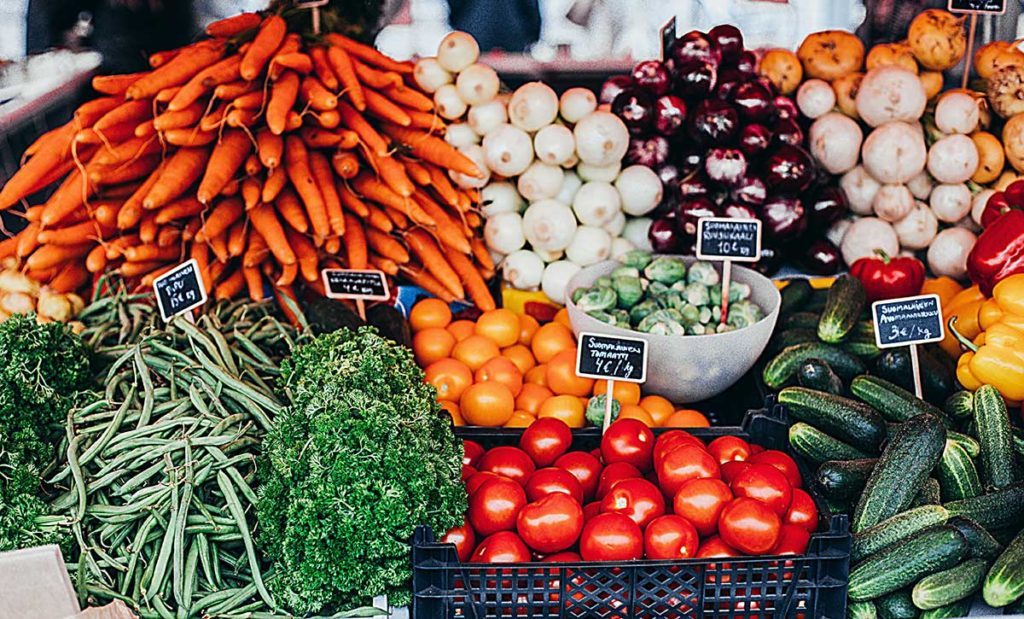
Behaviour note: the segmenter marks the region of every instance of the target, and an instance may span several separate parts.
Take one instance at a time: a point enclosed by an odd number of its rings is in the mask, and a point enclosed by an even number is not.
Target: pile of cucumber
[[[1006,608],[1009,613],[1024,613],[1024,437],[1012,424],[1003,397],[992,387],[943,394],[937,381],[933,381],[933,397],[942,396],[941,406],[918,398],[907,389],[909,381],[877,371],[881,352],[874,345],[873,325],[864,316],[864,291],[857,279],[841,276],[827,293],[801,287],[784,295],[784,328],[774,339],[780,347],[764,369],[763,379],[794,419],[789,436],[792,448],[817,467],[817,479],[833,513],[850,513],[853,536],[848,616],[859,618],[965,617],[978,591],[990,606]],[[809,316],[818,316],[818,324],[811,329]],[[820,315],[809,312],[820,306]]]

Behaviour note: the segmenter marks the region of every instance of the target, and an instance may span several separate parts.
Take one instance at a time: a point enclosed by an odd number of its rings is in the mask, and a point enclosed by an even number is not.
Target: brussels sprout
[[[636,304],[629,311],[629,319],[634,326],[638,324],[644,318],[651,313],[659,309],[657,302],[651,299],[647,299]]]
[[[659,305],[664,305],[662,298],[669,292],[670,288],[664,283],[656,281],[649,281],[647,288],[647,297],[659,303]]]
[[[594,281],[594,286],[603,287],[611,287],[611,276],[603,276]]]
[[[680,312],[683,318],[682,322],[684,325],[688,325],[699,322],[700,315],[700,311],[697,306],[690,304],[686,304],[681,308]]]
[[[579,299],[589,290],[584,287],[574,289],[571,295],[571,299],[574,304],[579,302]]]
[[[585,417],[588,422],[593,425],[599,427],[603,427],[606,406],[607,394],[600,394],[589,398],[585,411]],[[619,401],[613,398],[612,402],[611,421],[615,421],[621,412],[621,405]]]
[[[712,306],[711,311],[712,312],[711,317],[711,322],[716,324],[720,322],[722,314],[721,308],[721,304]]]
[[[658,299],[661,306],[665,308],[671,308],[679,310],[686,305],[685,297],[681,291],[673,290],[668,290]]]
[[[708,327],[704,325],[698,323],[690,325],[686,328],[686,335],[704,335],[710,332]]]
[[[729,285],[729,302],[734,303],[743,300],[748,299],[751,293],[751,288],[749,285],[733,281]],[[710,303],[717,305],[721,305],[721,284],[715,284],[709,288],[710,298]]]
[[[684,292],[684,295],[688,303],[697,306],[702,306],[707,305],[710,301],[710,297],[708,287],[703,284],[698,282],[694,282],[687,285]]]
[[[612,278],[612,287],[617,296],[617,307],[624,309],[628,309],[640,301],[644,295],[644,291],[641,280],[635,276],[625,275]]]
[[[702,261],[698,261],[691,265],[687,279],[687,283],[700,283],[708,286],[712,286],[719,283],[720,279],[719,273],[711,263]]]
[[[737,328],[728,324],[718,324],[715,330],[716,333],[723,333],[733,331]]]
[[[608,312],[614,321],[614,326],[625,329],[631,329],[632,327],[629,314],[625,309],[613,309]]]
[[[679,258],[667,256],[660,256],[652,261],[644,270],[644,274],[648,279],[670,285],[686,277],[686,267],[684,262]]]
[[[764,312],[755,304],[748,300],[741,300],[734,303],[730,303],[728,310],[727,324],[737,328],[747,327],[753,325],[764,317]]]
[[[707,306],[700,307],[699,316],[699,321],[703,324],[707,324],[711,321],[713,312],[711,308]],[[720,308],[719,313],[720,315]]]
[[[642,275],[639,269],[633,267],[621,266],[613,270],[610,274],[610,276],[613,280],[617,277],[626,276],[638,278]]]
[[[666,308],[664,311],[666,316],[672,320],[681,323],[685,320],[681,311],[675,308]]]
[[[685,328],[680,323],[673,321],[661,321],[652,325],[648,333],[655,335],[681,336],[686,334]]]
[[[681,323],[681,314],[676,310],[667,309],[653,312],[644,318],[639,324],[637,328],[639,331],[661,335],[685,335],[685,329]]]
[[[604,286],[595,286],[589,290],[576,301],[577,306],[584,312],[599,311],[603,311],[614,307],[616,303],[616,295],[612,288]]]
[[[587,311],[587,315],[603,323],[611,325],[616,325],[615,317],[608,312],[600,310]]]
[[[620,264],[640,270],[645,268],[652,261],[652,257],[650,253],[640,250],[631,250],[619,257]]]

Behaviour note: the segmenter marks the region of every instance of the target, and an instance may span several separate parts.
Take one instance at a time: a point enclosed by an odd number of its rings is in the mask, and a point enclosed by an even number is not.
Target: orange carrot
[[[159,261],[148,261],[144,262],[124,262],[117,270],[122,276],[130,278],[138,278],[164,266],[166,263]]]
[[[392,102],[375,91],[367,89],[365,93],[368,111],[372,115],[383,120],[391,122],[404,127],[410,126],[412,122],[411,118],[403,109]]]
[[[76,245],[42,245],[31,254],[26,261],[26,267],[31,270],[40,270],[58,266],[68,261],[76,260],[85,256],[93,249],[95,243],[88,242]]]
[[[327,129],[336,129],[341,123],[341,116],[337,110],[328,110],[320,112],[310,113],[316,120],[320,127]]]
[[[383,129],[386,134],[409,147],[413,154],[420,158],[443,168],[471,176],[482,178],[482,174],[474,162],[444,140],[418,130],[404,128],[388,123],[383,123]]]
[[[365,198],[395,209],[407,215],[414,221],[420,224],[431,226],[436,225],[434,218],[429,215],[414,201],[408,198],[404,198],[393,191],[385,184],[365,172],[363,172],[353,180],[353,188]]]
[[[135,128],[137,125],[133,121],[129,121],[108,128],[102,131],[98,131],[93,128],[88,128],[78,132],[75,137],[75,145],[79,147],[86,145],[103,145],[107,147],[113,144],[117,144],[135,136]]]
[[[242,181],[240,194],[246,211],[253,208],[260,202],[261,196],[262,188],[258,179],[251,176],[246,178]]]
[[[213,89],[213,97],[222,101],[233,100],[242,95],[253,91],[258,90],[256,82],[242,81],[238,81],[220,85]]]
[[[181,86],[175,86],[173,87],[165,88],[159,91],[153,98],[154,102],[166,104],[180,91]]]
[[[150,243],[155,242],[158,230],[158,226],[155,220],[155,214],[151,212],[145,214],[139,224],[139,238],[144,243]]]
[[[269,71],[271,79],[276,79],[287,69],[295,71],[304,75],[310,73],[313,69],[312,60],[307,54],[300,52],[288,52],[284,53],[279,53],[272,58]]]
[[[297,131],[303,124],[303,116],[294,110],[290,110],[288,113],[285,127],[286,131],[291,132]]]
[[[295,231],[289,227],[285,231],[288,241],[295,253],[298,261],[298,265],[303,278],[307,281],[316,281],[320,276],[318,268],[318,258],[316,250],[311,242],[304,236]]]
[[[357,76],[350,55],[339,47],[332,46],[327,49],[327,56],[329,63],[342,86],[343,90],[357,110],[362,111],[366,109],[365,92]]]
[[[76,291],[87,283],[90,279],[90,275],[83,264],[76,262],[68,262],[48,284],[50,288],[59,293],[68,293]]]
[[[415,187],[407,175],[406,170],[402,163],[390,156],[386,157],[377,158],[372,162],[376,164],[377,171],[380,177],[394,192],[403,197],[409,197],[414,193]]]
[[[272,133],[267,129],[261,129],[256,133],[257,146],[257,150],[259,154],[260,160],[265,167],[271,170],[277,168],[280,164],[283,152],[284,143],[281,137]]]
[[[446,258],[434,240],[427,232],[421,229],[415,229],[406,233],[405,238],[410,248],[435,278],[457,298],[461,299],[465,298],[465,293],[459,277]]]
[[[264,299],[263,283],[261,274],[259,268],[255,267],[247,267],[243,265],[241,269],[243,274],[250,299],[254,301],[260,301]]]
[[[148,57],[148,62],[151,68],[155,69],[162,66],[175,57],[182,51],[192,46],[187,46],[182,48],[178,48],[160,51],[152,54]]]
[[[464,254],[471,254],[471,245],[459,225],[455,223],[441,207],[421,191],[415,193],[413,197],[426,213],[436,221],[436,233],[441,242],[447,247]]]
[[[17,235],[18,241],[15,252],[15,256],[20,259],[30,255],[40,244],[38,239],[38,235],[40,231],[40,224],[32,222]]]
[[[227,262],[230,256],[227,247],[227,242],[226,233],[221,233],[223,234],[210,238],[208,241],[211,251],[213,252],[219,263],[223,264]]]
[[[207,281],[212,282],[206,286],[208,289],[208,294],[212,292],[213,283],[220,281],[224,272],[226,269],[226,264],[218,259],[218,260],[209,264],[209,279],[204,279],[204,283]]]
[[[467,225],[473,228],[477,228],[482,225],[482,221],[479,215],[476,213],[468,212],[470,213],[465,213],[464,217]]]
[[[386,214],[384,210],[372,204],[367,205],[369,213],[365,218],[368,225],[381,232],[388,233],[395,229],[395,225],[390,217]],[[392,209],[388,209],[393,212],[397,212]]]
[[[246,284],[242,268],[236,268],[231,275],[221,280],[216,286],[214,296],[215,300],[229,300],[235,297],[245,288]]]
[[[234,99],[231,104],[235,109],[254,110],[260,110],[263,106],[265,98],[263,91],[255,91],[246,93]]]
[[[213,150],[204,174],[197,191],[197,197],[202,203],[207,204],[217,195],[232,178],[244,162],[253,147],[248,135],[240,130],[229,130],[224,133],[223,137]]]
[[[280,166],[271,170],[271,171],[263,185],[261,198],[263,202],[271,202],[277,197],[288,181],[287,172]]]
[[[117,107],[109,111],[96,121],[92,126],[94,130],[101,133],[107,131],[113,127],[128,122],[132,122],[136,124],[151,115],[152,107],[150,102],[143,100],[128,100]]]
[[[226,197],[230,197],[238,195],[240,191],[240,181],[236,178],[235,178],[228,181],[227,183],[221,191],[219,195]]]
[[[345,210],[352,212],[359,217],[367,217],[369,214],[369,208],[352,190],[347,184],[341,183],[336,186],[343,205]]]
[[[345,213],[346,227],[345,244],[348,267],[352,269],[365,269],[368,265],[368,259],[367,242],[365,234],[361,224],[352,214]]]
[[[342,135],[322,128],[310,126],[304,126],[298,133],[308,147],[313,148],[334,148],[338,146],[342,139]]]
[[[400,83],[385,90],[382,94],[395,103],[420,112],[430,112],[434,110],[434,105],[431,99],[419,91],[413,88],[405,86]]]
[[[287,25],[283,18],[277,15],[271,15],[263,21],[256,36],[241,61],[240,74],[243,79],[251,81],[257,78],[283,41],[287,32]]]
[[[127,88],[133,84],[146,74],[146,72],[138,72],[140,73],[123,74],[100,76],[94,76],[92,80],[92,85],[93,89],[102,94],[115,95],[123,95]]]
[[[164,262],[176,259],[180,257],[180,248],[173,246],[161,247],[156,244],[145,244],[126,248],[123,255],[128,262],[142,262],[158,260]]]
[[[89,241],[98,241],[113,233],[114,229],[102,226],[91,219],[65,227],[45,229],[38,232],[37,241],[41,244],[64,245],[74,245]]]
[[[430,177],[430,184],[445,203],[450,206],[458,206],[458,193],[450,182],[448,175],[437,166],[432,164],[426,164],[425,167]]]
[[[326,48],[319,46],[313,46],[309,51],[313,64],[315,74],[327,89],[331,91],[337,91],[340,85],[328,59]]]
[[[39,151],[33,156],[9,179],[0,192],[0,210],[6,209],[15,204],[36,189],[36,183],[55,167],[59,166],[67,154],[75,131],[74,127],[70,124],[63,127],[61,131],[52,135],[46,142],[46,147]]]
[[[303,323],[293,309],[299,307],[298,301],[294,292],[289,286],[285,286],[277,285],[272,288],[276,301],[282,313],[292,326],[296,328],[302,328]]]
[[[75,111],[73,115],[74,122],[64,126],[66,127],[73,126],[75,130],[93,126],[97,120],[110,111],[120,106],[124,103],[124,98],[117,96],[97,98],[82,104]],[[59,133],[60,128],[44,134],[41,139],[55,135]],[[30,155],[37,150],[31,147],[27,151]]]
[[[271,132],[276,135],[281,135],[286,130],[288,112],[292,110],[296,100],[300,83],[298,74],[288,71],[272,85],[270,98],[266,110],[266,123]]]
[[[429,293],[448,303],[453,303],[456,299],[448,289],[435,278],[425,268],[416,269],[409,267],[399,267],[405,279],[422,288]]]
[[[173,146],[186,147],[195,147],[208,145],[217,139],[217,133],[214,131],[203,131],[193,128],[175,129],[164,132],[162,136],[164,141]]]
[[[276,286],[290,286],[295,280],[298,273],[298,263],[287,265],[281,265],[281,272],[279,276],[275,281]]]
[[[108,261],[116,260],[122,257],[124,250],[128,247],[136,245],[140,242],[139,236],[133,234],[119,237],[106,244],[106,257]]]
[[[228,114],[233,109],[224,103],[218,105],[201,119],[199,125],[199,130],[206,132],[211,131],[216,131],[225,121]]]
[[[393,260],[379,256],[375,254],[370,254],[369,260],[373,266],[391,276],[397,276],[399,273],[399,265]]]
[[[393,225],[399,229],[405,229],[409,227],[409,219],[401,212],[391,207],[384,207],[384,212],[386,216],[393,224]]]
[[[365,232],[369,245],[375,252],[396,262],[403,264],[409,262],[410,257],[405,247],[394,238],[371,228],[367,228]]]
[[[190,252],[190,257],[196,260],[205,288],[208,294],[212,288],[213,280],[210,273],[209,256],[209,246],[203,243],[193,243]]]
[[[250,153],[247,157],[244,164],[244,171],[247,176],[254,177],[262,171],[263,167],[259,159],[258,154],[254,153]]]
[[[104,187],[102,193],[103,200],[113,200],[130,197],[145,181],[138,181],[121,184],[116,186]],[[94,207],[97,203],[93,203]]]
[[[136,180],[147,176],[160,165],[160,156],[152,155],[117,165],[99,167],[88,172],[88,180],[91,186],[113,185]]]
[[[356,154],[348,151],[337,151],[332,156],[331,164],[337,175],[343,179],[352,179],[359,173],[359,160]]]
[[[106,248],[102,245],[96,245],[87,256],[85,262],[86,269],[91,273],[97,273],[103,271],[107,265]]]
[[[451,265],[460,277],[471,299],[478,308],[483,311],[489,311],[496,308],[496,304],[492,294],[484,279],[470,259],[466,256],[457,252],[448,252],[447,256]]]
[[[157,236],[157,245],[162,248],[171,246],[177,244],[181,237],[181,229],[171,226],[166,226],[161,228]]]
[[[290,134],[285,140],[286,171],[291,182],[307,210],[314,234],[322,239],[327,237],[330,233],[330,226],[325,203],[311,170],[308,151],[300,138]]]
[[[223,55],[225,47],[223,43],[211,41],[202,41],[188,48],[184,49],[172,59],[136,82],[126,89],[126,97],[130,99],[144,99],[152,96],[165,88],[181,85],[198,73],[220,59]]]
[[[19,239],[17,236],[1,240],[0,241],[0,259],[9,257],[14,255]]]
[[[128,140],[110,149],[100,149],[87,165],[107,165],[125,162],[143,156],[160,152],[161,146],[156,138],[140,138],[136,137]]]
[[[194,104],[176,111],[167,111],[153,118],[153,128],[159,131],[165,131],[171,129],[185,128],[194,126],[204,115],[204,107],[198,103]]]
[[[261,22],[261,16],[257,13],[242,13],[212,22],[206,26],[205,31],[207,35],[214,37],[229,38],[251,29],[258,27]]]
[[[92,194],[92,189],[87,178],[77,170],[71,173],[46,202],[45,208],[40,218],[41,224],[45,227],[53,226],[61,221],[85,203],[87,196]]]
[[[335,185],[334,177],[331,166],[326,157],[320,151],[309,151],[309,163],[310,169],[324,203],[331,232],[336,235],[343,235],[345,231],[345,225],[342,204]]]
[[[117,229],[117,217],[120,210],[123,205],[122,201],[108,201],[93,205],[93,217],[97,223],[103,226]]]
[[[132,228],[137,225],[143,214],[143,200],[152,188],[158,183],[163,170],[168,163],[165,162],[155,171],[127,198],[117,214],[117,225],[119,229],[124,230]]]
[[[241,59],[239,55],[235,54],[213,64],[195,75],[176,92],[173,98],[169,100],[167,107],[169,111],[177,111],[185,109],[194,103],[207,92],[222,84],[231,83],[239,78]]]
[[[471,239],[472,252],[474,257],[484,271],[494,273],[495,265],[483,239],[479,237],[475,237]]]
[[[304,100],[308,101],[310,105],[314,110],[321,111],[334,110],[337,106],[337,96],[327,89],[326,87],[320,80],[313,76],[307,76],[303,78],[301,85],[301,92]]]
[[[254,228],[265,241],[269,249],[280,264],[287,265],[295,263],[296,257],[288,242],[284,231],[272,207],[266,204],[261,204],[249,212],[249,216]]]
[[[424,186],[429,186],[431,183],[431,177],[426,167],[420,162],[410,159],[403,159],[402,161],[409,176],[417,185]]]
[[[194,238],[196,242],[202,242],[222,234],[233,224],[240,219],[245,211],[241,200],[235,199],[226,199],[219,202],[205,218],[205,222]]]
[[[227,234],[227,245],[229,256],[234,257],[241,256],[245,249],[247,241],[248,231],[247,221],[244,218],[232,225]]]
[[[270,252],[268,247],[262,236],[255,229],[250,232],[246,251],[243,256],[243,265],[246,267],[255,267],[262,263]]]
[[[256,120],[259,114],[259,110],[249,109],[236,109],[229,110],[224,120],[227,126],[234,128],[247,127],[253,124]]]
[[[394,72],[380,71],[369,66],[353,58],[352,63],[359,81],[370,88],[380,90],[385,89],[402,84],[402,77],[398,74]]]
[[[143,206],[147,209],[156,209],[166,204],[184,193],[202,175],[210,157],[210,151],[205,148],[181,148],[170,158],[161,173],[158,181],[150,190],[143,200]]]
[[[140,279],[139,285],[141,289],[151,288],[154,280],[174,268],[177,264],[169,264],[158,267],[147,273]]]
[[[153,124],[153,120],[149,119],[139,124],[135,127],[134,132],[135,137],[140,138],[147,138],[156,134],[156,130]]]
[[[413,68],[412,64],[407,62],[403,63],[392,59],[370,46],[360,43],[342,35],[334,33],[330,33],[324,36],[328,43],[343,49],[353,56],[358,58],[377,67],[404,74],[412,72]]]
[[[191,196],[183,196],[160,209],[156,214],[154,219],[155,223],[162,225],[176,220],[192,217],[201,213],[207,208],[195,198]]]

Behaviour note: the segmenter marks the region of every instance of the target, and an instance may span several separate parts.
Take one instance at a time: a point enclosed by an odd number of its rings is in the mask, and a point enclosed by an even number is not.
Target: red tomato
[[[743,471],[752,466],[750,462],[746,461],[730,461],[720,465],[721,474],[722,480],[729,484]]]
[[[567,452],[572,442],[572,433],[568,425],[560,419],[552,417],[546,417],[539,419],[528,426],[520,438],[519,447],[529,455],[538,466],[545,467],[550,466],[563,454]]]
[[[534,472],[536,467],[533,461],[526,452],[516,447],[506,446],[499,446],[489,450],[480,458],[477,468],[481,471],[489,471],[506,477],[523,485]]]
[[[698,547],[698,534],[693,524],[683,517],[672,514],[658,516],[650,522],[644,532],[644,545],[646,558],[654,560],[682,559],[694,557]]]
[[[471,556],[476,545],[476,537],[474,532],[468,521],[464,519],[463,524],[453,528],[446,532],[440,541],[443,543],[451,543],[455,545],[457,554],[460,561],[464,562],[468,561]]]
[[[593,498],[597,488],[602,467],[600,461],[589,453],[583,451],[567,452],[555,461],[555,467],[565,470],[574,476],[583,488],[585,499]]]
[[[643,535],[639,526],[627,516],[619,513],[611,512],[599,514],[585,524],[580,537],[580,555],[584,561],[622,561],[640,559],[643,555]]]
[[[510,479],[500,478],[485,481],[469,498],[468,519],[476,531],[481,535],[486,536],[499,531],[515,529],[517,515],[527,502],[525,493],[520,485]]]
[[[562,493],[570,496],[581,504],[583,500],[583,491],[582,487],[575,477],[566,470],[555,467],[547,467],[536,471],[528,480],[525,487],[526,494],[529,501],[536,501],[543,497],[553,493]]]
[[[688,480],[681,485],[674,498],[673,503],[674,513],[683,517],[693,524],[699,534],[703,537],[711,535],[717,530],[719,517],[723,507],[733,499],[732,493],[726,484],[718,479],[706,478]]]
[[[796,488],[802,488],[802,479],[797,465],[793,458],[784,452],[776,450],[766,450],[754,454],[747,460],[753,464],[768,464],[780,470],[786,477],[791,487]]]
[[[528,546],[539,553],[550,553],[562,551],[575,544],[583,527],[583,512],[579,503],[570,496],[560,493],[555,493],[528,504],[519,513],[516,523],[517,532]]]
[[[485,453],[485,449],[477,442],[469,439],[463,439],[464,451],[463,464],[469,465],[475,467],[481,456]]]
[[[646,527],[652,520],[664,514],[666,508],[664,498],[657,486],[643,478],[621,480],[615,483],[601,501],[601,512],[615,512],[622,513],[628,516],[642,528]]]
[[[505,479],[503,476],[490,472],[480,472],[478,471],[468,478],[465,483],[467,495],[470,496],[485,482],[491,479],[496,479],[500,478]]]
[[[696,554],[697,558],[709,558],[732,557],[741,556],[737,550],[726,543],[718,536],[713,536],[704,540],[704,542],[699,548]]]
[[[801,555],[805,554],[810,540],[810,533],[800,526],[788,524],[781,524],[778,541],[769,554],[776,555]]]
[[[641,478],[641,473],[636,467],[629,463],[623,462],[617,462],[607,466],[601,471],[596,496],[598,500],[602,500],[614,484],[624,479]]]
[[[600,447],[593,449],[589,451],[590,455],[594,456],[597,459],[604,464],[605,464],[602,459],[602,454],[600,448]]]
[[[707,449],[718,461],[721,464],[731,461],[742,461],[747,460],[750,456],[750,446],[748,442],[736,436],[722,436],[715,439],[708,444]]]
[[[656,470],[665,455],[677,447],[686,444],[690,444],[705,450],[704,444],[698,439],[684,430],[674,429],[661,434],[657,439],[652,455],[653,464]]]
[[[775,467],[765,464],[753,464],[735,477],[730,486],[734,496],[758,499],[767,505],[780,517],[786,514],[793,496],[791,488],[785,475]]]
[[[542,558],[540,562],[549,563],[577,563],[583,560],[578,553],[571,551],[565,551],[548,555]]]
[[[735,499],[724,507],[719,519],[719,532],[723,541],[745,554],[755,555],[768,553],[778,542],[781,521],[778,515],[766,504],[756,499],[744,497]]]
[[[759,445],[751,443],[751,454],[754,455],[761,453],[765,451],[765,448]]]
[[[620,419],[611,424],[604,433],[601,442],[601,449],[602,459],[606,465],[619,462],[628,462],[642,471],[650,470],[652,465],[652,454],[655,441],[653,433],[645,423],[636,419]]]
[[[595,501],[584,505],[583,510],[585,521],[588,521],[595,516],[600,513],[601,502]]]
[[[476,468],[472,466],[467,464],[463,464],[461,472],[461,481],[465,482],[467,480],[478,472]]]
[[[530,561],[530,553],[528,548],[518,535],[511,531],[501,531],[483,539],[477,547],[471,559],[475,563],[524,563]]]
[[[792,499],[789,507],[784,516],[783,520],[785,524],[798,526],[804,529],[809,533],[813,533],[816,530],[818,522],[818,511],[814,502],[810,495],[804,490],[798,488],[792,490]]]
[[[720,478],[720,467],[716,459],[706,451],[693,445],[682,445],[667,453],[663,458],[657,470],[660,488],[666,496],[674,497],[681,485],[686,481],[697,478]]]

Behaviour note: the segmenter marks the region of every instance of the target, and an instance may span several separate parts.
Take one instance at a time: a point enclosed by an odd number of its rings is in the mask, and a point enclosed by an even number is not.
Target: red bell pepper
[[[881,250],[876,250],[877,257],[873,256],[859,259],[851,266],[850,273],[863,283],[869,301],[891,299],[918,295],[924,282],[925,274],[924,265],[915,257],[891,257]]]
[[[1002,192],[997,192],[989,197],[981,216],[981,224],[982,228],[988,228],[1002,215],[1013,208],[1008,200],[1007,195]]]
[[[1024,210],[1010,209],[1003,213],[980,234],[974,247],[968,256],[967,263],[968,274],[986,296],[990,296],[995,285],[1000,281],[1012,275],[1024,272]]]

